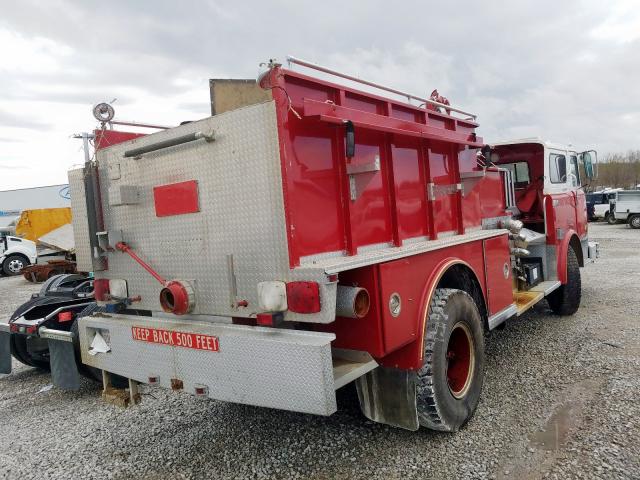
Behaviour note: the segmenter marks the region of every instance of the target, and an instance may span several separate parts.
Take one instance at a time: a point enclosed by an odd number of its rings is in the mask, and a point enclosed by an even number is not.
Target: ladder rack
[[[470,119],[477,120],[477,115],[463,110],[428,99],[372,82],[350,75],[304,60],[291,56],[287,56],[288,65],[295,64],[349,80],[404,97],[411,101],[412,99],[431,105],[445,109],[445,111],[452,111],[470,117]]]

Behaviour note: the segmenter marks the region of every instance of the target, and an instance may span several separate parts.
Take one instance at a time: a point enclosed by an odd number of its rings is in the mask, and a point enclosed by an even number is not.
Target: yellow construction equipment
[[[54,208],[44,209],[24,210],[19,219],[16,226],[16,235],[32,241],[37,242],[43,237],[52,232],[71,223],[72,217],[71,208]]]

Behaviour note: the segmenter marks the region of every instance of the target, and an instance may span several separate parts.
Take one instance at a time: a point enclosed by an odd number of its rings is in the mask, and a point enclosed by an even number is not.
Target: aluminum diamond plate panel
[[[295,280],[317,281],[320,285],[323,310],[316,314],[287,313],[286,320],[327,323],[334,321],[336,284],[328,282],[323,270],[299,272],[289,270],[289,265],[282,185],[280,155],[274,102],[246,107],[117,145],[97,152],[103,198],[105,230],[122,232],[122,239],[163,277],[169,279],[184,279],[193,283],[196,299],[194,314],[250,317],[258,311],[257,284],[262,281]],[[131,296],[141,296],[140,308],[159,312],[159,294],[161,286],[127,256],[119,252],[109,252],[109,270],[98,274],[98,278],[126,278]],[[154,206],[153,187],[189,181],[197,178],[200,212],[157,218]],[[123,158],[124,151],[195,132],[215,130],[215,141],[200,140],[142,155],[139,159]],[[136,186],[139,192],[139,204],[109,206],[108,192],[118,185]],[[232,290],[228,267],[228,255],[232,255],[237,289],[236,300],[248,300],[248,308],[232,308]],[[118,164],[120,175],[109,175],[109,167]]]
[[[72,219],[72,223],[74,235],[77,269],[80,271],[88,272],[93,271],[91,247],[89,237],[89,227],[87,221],[87,212],[85,195],[84,176],[84,168],[79,168],[68,171],[69,184],[71,200],[71,206],[73,214]]]
[[[152,377],[158,377],[160,386],[171,388],[171,378],[183,380],[185,392],[193,393],[196,385],[206,385],[209,397],[220,400],[322,415],[329,415],[336,410],[333,370],[330,343],[335,338],[334,334],[258,327],[229,325],[200,321],[185,321],[171,319],[100,314],[99,316],[82,318],[79,323],[79,330],[83,363],[145,383]],[[132,337],[132,327],[137,326],[215,336],[219,339],[219,351],[215,352],[135,341]],[[100,331],[111,347],[111,352],[92,355],[87,353],[96,331]]]

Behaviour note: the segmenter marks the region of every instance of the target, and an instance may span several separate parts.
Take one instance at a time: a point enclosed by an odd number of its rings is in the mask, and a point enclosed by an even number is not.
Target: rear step
[[[333,368],[334,378],[334,384],[336,390],[374,369],[379,365],[367,352],[342,349],[332,349]]]
[[[552,292],[561,286],[561,282],[557,281],[544,281],[526,291],[518,291],[514,292],[514,302],[518,310],[516,315],[519,316],[526,312],[530,308]]]

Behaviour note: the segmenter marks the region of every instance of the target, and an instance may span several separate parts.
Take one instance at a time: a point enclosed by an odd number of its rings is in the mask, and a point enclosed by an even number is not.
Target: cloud
[[[50,124],[47,123],[32,116],[28,116],[16,114],[0,110],[0,127],[9,128],[16,128],[36,130],[46,129],[50,128]]]
[[[117,97],[116,118],[174,125],[185,119],[203,117],[209,113],[208,78],[253,78],[259,73],[258,63],[274,57],[282,61],[289,53],[421,96],[436,88],[455,105],[479,114],[480,133],[487,142],[531,135],[593,148],[606,152],[639,148],[640,113],[640,62],[635,61],[640,45],[640,17],[633,1],[603,2],[592,0],[513,2],[490,0],[481,3],[405,1],[399,9],[382,0],[306,2],[277,0],[271,2],[202,0],[189,3],[113,0],[107,4],[94,0],[82,2],[25,0],[4,5],[0,26],[0,121],[2,136],[18,140],[2,143],[0,154],[29,166],[22,172],[0,174],[0,188],[65,181],[67,166],[82,160],[79,142],[68,139],[71,133],[89,130],[95,125],[89,109],[96,103]]]
[[[20,165],[10,164],[0,163],[0,172],[1,174],[3,170],[24,170],[28,168],[28,167],[24,165]]]

